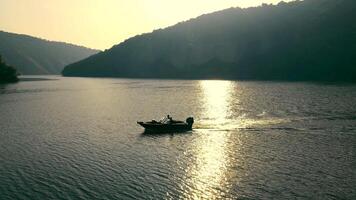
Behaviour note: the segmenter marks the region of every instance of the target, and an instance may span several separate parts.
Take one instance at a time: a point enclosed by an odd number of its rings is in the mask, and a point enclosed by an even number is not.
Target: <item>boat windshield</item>
[[[166,124],[171,122],[171,118],[165,117],[163,117],[160,121],[161,123]]]

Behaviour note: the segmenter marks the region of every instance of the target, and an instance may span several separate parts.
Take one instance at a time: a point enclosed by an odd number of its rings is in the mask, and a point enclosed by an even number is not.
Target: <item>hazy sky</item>
[[[99,49],[106,49],[128,38],[141,33],[150,32],[155,29],[163,28],[194,17],[207,13],[231,7],[247,7],[260,5],[262,3],[276,3],[281,0],[0,0],[0,30],[27,34],[51,40],[62,41]]]

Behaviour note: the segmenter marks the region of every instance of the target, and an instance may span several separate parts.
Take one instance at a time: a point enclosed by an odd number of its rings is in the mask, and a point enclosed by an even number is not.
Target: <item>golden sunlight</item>
[[[199,133],[203,136],[198,140],[193,142],[192,146],[195,158],[188,172],[189,181],[194,187],[188,192],[189,198],[198,199],[213,199],[219,196],[223,196],[224,195],[222,191],[215,189],[218,188],[225,188],[225,192],[229,190],[229,186],[226,181],[229,175],[228,174],[227,168],[232,157],[228,151],[230,143],[229,144],[230,133],[223,131],[214,131],[201,129]],[[229,81],[200,81],[201,87],[204,93],[205,109],[205,116],[209,116],[208,122],[216,125],[224,122],[229,115],[229,107],[230,95],[232,91],[232,83]]]
[[[111,47],[133,36],[176,24],[176,23],[194,18],[200,15],[232,7],[243,7],[256,6],[265,3],[276,3],[280,0],[196,0],[192,1],[188,0],[134,0],[70,0],[51,1],[45,0],[0,0],[0,30],[11,32],[26,34],[50,40],[63,41],[103,50]]]
[[[230,111],[231,94],[233,91],[233,83],[230,81],[222,81],[218,80],[214,81],[209,80],[207,81],[201,81],[200,83],[202,90],[204,94],[204,104],[206,111],[205,116],[208,116],[202,121],[206,125],[210,126],[206,128],[213,128],[211,129],[221,128],[229,122],[228,117],[229,119]]]

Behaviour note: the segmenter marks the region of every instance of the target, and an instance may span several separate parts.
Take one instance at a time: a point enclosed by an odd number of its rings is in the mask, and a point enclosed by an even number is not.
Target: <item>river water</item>
[[[42,76],[43,80],[37,80],[26,77],[25,81],[9,85],[0,85],[0,199],[187,199],[295,199],[356,199],[356,85],[274,82],[230,81],[105,79],[95,78],[65,78],[57,76]],[[185,133],[161,134],[143,134],[143,130],[135,122],[161,118],[167,114],[182,120],[189,116],[195,117],[194,131]]]

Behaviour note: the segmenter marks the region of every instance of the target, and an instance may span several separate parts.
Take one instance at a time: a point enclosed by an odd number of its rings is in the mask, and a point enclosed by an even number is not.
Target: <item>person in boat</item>
[[[172,123],[173,121],[172,117],[169,115],[167,115],[168,122],[167,120],[168,123]]]

